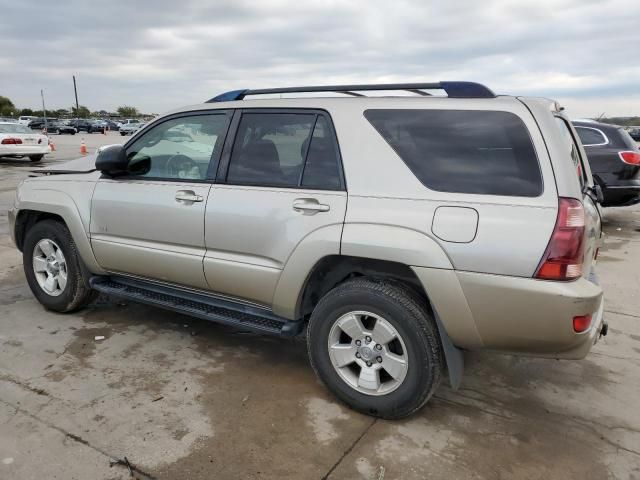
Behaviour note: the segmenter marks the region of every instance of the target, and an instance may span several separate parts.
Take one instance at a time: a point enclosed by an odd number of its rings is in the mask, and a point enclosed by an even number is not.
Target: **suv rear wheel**
[[[70,233],[65,225],[55,220],[45,220],[35,224],[26,234],[23,250],[23,265],[28,284],[36,298],[48,309],[60,312],[68,312],[76,310],[86,305],[95,297],[96,293],[88,287],[88,283],[84,277],[76,247]]]
[[[314,310],[308,326],[307,338],[310,361],[318,376],[337,397],[356,410],[367,414],[384,418],[402,418],[414,412],[427,402],[439,384],[444,366],[444,361],[438,332],[425,300],[408,288],[392,281],[358,278],[341,284],[323,297]]]
[[[37,155],[30,155],[29,158],[31,162],[38,162],[42,160],[44,156],[45,155],[39,154]]]

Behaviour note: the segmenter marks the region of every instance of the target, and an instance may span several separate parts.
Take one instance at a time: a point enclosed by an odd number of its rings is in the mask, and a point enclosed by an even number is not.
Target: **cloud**
[[[174,0],[89,2],[85,1],[47,2],[0,0],[0,42],[0,94],[9,96],[19,106],[38,107],[40,88],[44,88],[50,107],[68,107],[73,103],[72,75],[77,75],[80,101],[92,109],[112,109],[128,103],[148,112],[160,112],[182,105],[199,103],[225,90],[306,84],[355,83],[457,79],[480,81],[499,93],[548,96],[566,99],[571,112],[583,117],[604,112],[614,115],[640,114],[640,72],[634,55],[640,42],[640,3],[623,0],[539,0],[532,2],[501,0],[443,2],[359,0],[301,2],[285,0],[238,1]]]

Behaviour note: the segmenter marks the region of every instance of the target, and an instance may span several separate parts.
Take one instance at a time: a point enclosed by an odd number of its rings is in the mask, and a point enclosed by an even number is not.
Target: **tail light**
[[[12,145],[21,144],[23,143],[21,139],[17,138],[6,138],[2,140],[1,144],[6,145]]]
[[[582,203],[576,199],[566,198],[560,198],[558,214],[554,230],[540,265],[534,276],[539,279],[564,281],[578,279],[582,274],[584,251],[585,216]]]
[[[620,158],[624,163],[637,166],[640,165],[640,153],[633,151],[622,151],[617,153]]]

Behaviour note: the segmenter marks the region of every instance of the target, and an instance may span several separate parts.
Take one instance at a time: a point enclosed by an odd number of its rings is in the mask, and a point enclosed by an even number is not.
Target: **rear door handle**
[[[205,199],[203,196],[195,194],[195,192],[188,190],[182,190],[177,192],[175,196],[175,200],[179,202],[191,203],[196,202],[201,202]]]
[[[326,212],[330,210],[330,206],[325,204],[320,204],[316,199],[308,198],[302,198],[294,200],[293,205],[293,209],[296,211],[300,211],[306,214],[314,214],[320,212]]]

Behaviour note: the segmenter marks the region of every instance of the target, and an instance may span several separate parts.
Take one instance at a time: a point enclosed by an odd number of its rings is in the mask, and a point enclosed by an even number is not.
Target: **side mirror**
[[[111,145],[100,150],[96,159],[96,169],[110,176],[115,176],[128,174],[128,167],[129,161],[126,155],[125,148],[121,145]]]

